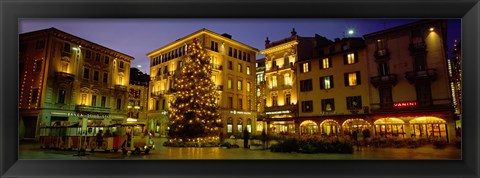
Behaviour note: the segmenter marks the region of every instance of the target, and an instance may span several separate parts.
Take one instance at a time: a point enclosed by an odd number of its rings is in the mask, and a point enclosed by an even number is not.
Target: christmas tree
[[[218,96],[215,85],[211,78],[212,74],[212,67],[210,59],[195,38],[192,43],[188,45],[187,52],[183,59],[184,65],[181,70],[181,74],[176,77],[174,83],[174,88],[176,91],[174,98],[170,103],[169,113],[170,123],[170,129],[168,134],[171,141],[184,142],[207,142],[218,141],[221,124],[219,118],[218,108],[216,102]]]

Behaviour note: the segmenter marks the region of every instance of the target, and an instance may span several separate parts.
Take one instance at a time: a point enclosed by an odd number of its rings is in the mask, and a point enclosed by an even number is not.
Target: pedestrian
[[[97,147],[101,147],[103,142],[103,137],[102,132],[104,131],[100,130],[99,131],[96,135],[96,137]]]
[[[265,149],[267,148],[266,142],[267,140],[267,136],[265,130],[265,129],[262,130],[261,139],[264,150]]]
[[[109,129],[107,129],[105,135],[104,133],[103,137],[112,137],[112,134]]]
[[[245,127],[243,134],[244,139],[243,137],[244,141],[244,148],[248,148],[249,147],[248,144],[249,137],[249,133]]]

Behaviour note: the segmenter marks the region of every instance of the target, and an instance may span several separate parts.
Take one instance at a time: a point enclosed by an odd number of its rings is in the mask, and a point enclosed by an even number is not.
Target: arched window
[[[243,131],[243,120],[240,118],[238,118],[237,121],[237,133],[242,133]]]
[[[252,131],[252,122],[250,118],[248,118],[247,121],[246,127],[248,132],[251,133]]]
[[[232,133],[233,131],[233,120],[231,117],[227,119],[227,133]]]
[[[314,134],[318,133],[318,128],[317,124],[313,121],[311,120],[308,120],[304,121],[300,124],[301,132],[302,136],[304,134]]]

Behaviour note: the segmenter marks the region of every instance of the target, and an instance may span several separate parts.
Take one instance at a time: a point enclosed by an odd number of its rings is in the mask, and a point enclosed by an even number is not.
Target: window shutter
[[[357,81],[357,85],[360,85],[361,84],[361,80],[360,71],[357,71],[356,74]]]
[[[355,63],[358,63],[359,61],[358,52],[355,52],[354,55],[354,59]]]
[[[347,54],[344,54],[343,58],[344,56],[344,63],[345,65],[349,63],[348,62]]]
[[[328,58],[329,64],[329,68],[333,67],[332,66],[332,58],[330,57]]]
[[[300,72],[303,73],[304,73],[304,69],[303,62],[300,66]]]
[[[330,78],[330,82],[331,88],[334,88],[334,84],[333,75],[331,75]]]
[[[335,109],[335,104],[334,99],[331,99],[331,108],[333,112]]]
[[[309,71],[311,71],[312,70],[311,65],[311,63],[309,61],[308,64],[307,63]]]
[[[320,89],[325,89],[324,83],[325,77],[320,77]]]
[[[348,73],[345,73],[344,76],[344,82],[345,86],[349,86],[348,75]]]

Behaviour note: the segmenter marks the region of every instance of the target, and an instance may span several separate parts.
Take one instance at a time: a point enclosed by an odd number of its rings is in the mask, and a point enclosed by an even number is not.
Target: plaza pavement
[[[155,144],[157,148],[148,154],[135,155],[131,154],[124,155],[120,152],[116,153],[89,152],[84,156],[75,156],[78,151],[69,151],[41,149],[39,144],[34,142],[21,142],[19,146],[19,159],[64,160],[81,160],[86,159],[90,160],[105,159],[148,159],[152,160],[187,159],[225,159],[229,160],[254,159],[282,159],[289,160],[293,159],[298,160],[308,159],[327,160],[418,160],[461,160],[461,149],[457,148],[452,144],[443,149],[436,149],[431,145],[427,145],[417,148],[364,148],[359,151],[355,149],[353,154],[343,154],[321,153],[313,154],[291,153],[274,153],[267,150],[253,150],[242,148],[238,148],[226,149],[217,147],[209,148],[185,148],[165,147],[161,145],[167,140],[164,138],[155,138]],[[238,139],[238,145],[243,146],[242,140]]]

